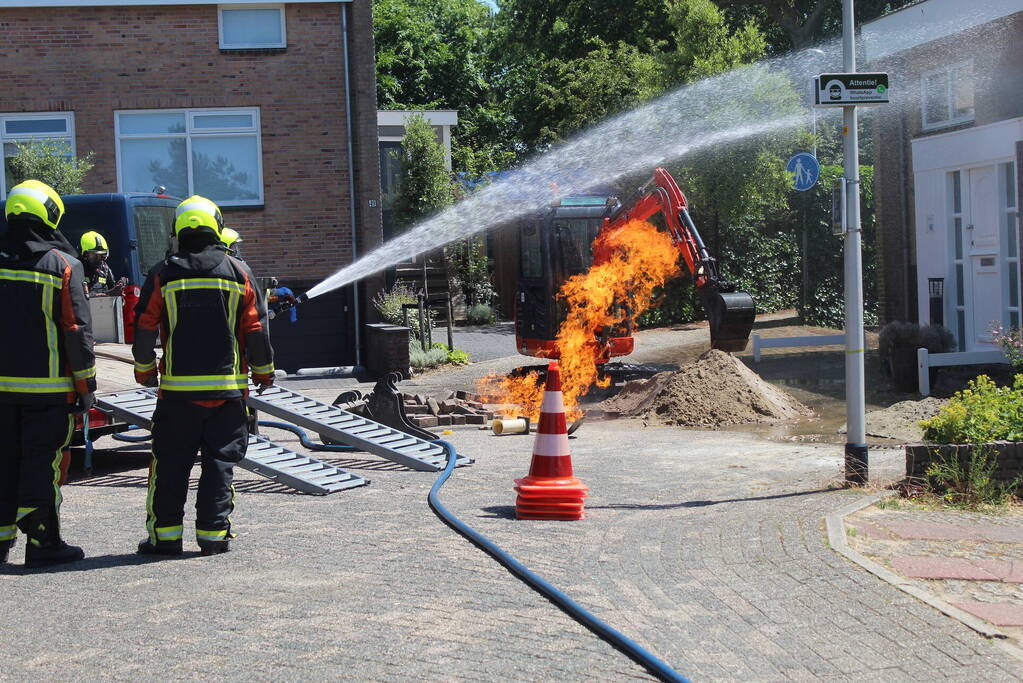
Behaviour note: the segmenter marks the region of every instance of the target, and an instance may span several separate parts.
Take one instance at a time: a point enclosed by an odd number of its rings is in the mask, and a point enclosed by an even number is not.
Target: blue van
[[[126,277],[130,284],[142,285],[148,270],[166,256],[173,231],[175,209],[181,200],[165,194],[122,193],[62,195],[66,212],[59,225],[59,229],[77,250],[81,235],[89,231],[97,231],[107,239],[109,248],[108,263],[116,278]],[[0,215],[0,232],[6,231],[6,224]]]

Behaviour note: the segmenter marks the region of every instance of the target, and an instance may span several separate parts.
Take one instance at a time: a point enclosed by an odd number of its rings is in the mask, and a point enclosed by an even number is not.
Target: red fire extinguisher
[[[134,330],[135,308],[139,300],[141,288],[137,285],[129,285],[124,288],[122,295],[123,299],[123,317],[125,341],[132,344],[134,340]]]

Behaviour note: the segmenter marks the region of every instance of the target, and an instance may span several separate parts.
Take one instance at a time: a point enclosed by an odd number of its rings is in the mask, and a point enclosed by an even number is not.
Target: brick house
[[[892,73],[893,104],[876,110],[874,130],[879,251],[881,255],[881,306],[883,319],[942,323],[954,333],[961,351],[993,350],[992,325],[1019,326],[1021,318],[1019,205],[1023,172],[1023,8],[1023,0],[978,0],[967,5],[959,0],[925,0],[863,25],[861,33],[867,69]]]
[[[94,152],[96,166],[86,178],[84,192],[150,192],[161,184],[172,195],[204,194],[220,204],[227,224],[244,235],[244,255],[258,276],[273,275],[296,290],[307,288],[381,242],[379,164],[371,0],[284,2],[206,3],[194,0],[105,0],[83,3],[54,0],[5,1],[0,9],[0,137],[6,158],[16,140],[45,137],[66,140],[77,155]],[[334,297],[351,326],[359,316],[349,290]],[[355,339],[348,335],[344,359],[354,363]],[[335,352],[323,364],[340,364]],[[9,178],[2,178],[0,195],[6,192]]]

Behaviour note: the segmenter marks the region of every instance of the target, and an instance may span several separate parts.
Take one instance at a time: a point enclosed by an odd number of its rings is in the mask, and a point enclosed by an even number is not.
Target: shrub
[[[383,319],[392,324],[404,326],[406,324],[402,306],[406,304],[418,304],[418,295],[411,285],[397,280],[389,290],[382,290],[373,298],[372,303]],[[410,309],[408,313],[409,319],[410,339],[417,340],[420,332],[418,324],[417,312]],[[427,309],[427,323],[432,329],[436,313]]]
[[[979,447],[970,451],[968,463],[961,461],[955,453],[939,454],[926,471],[926,486],[929,492],[939,496],[944,503],[950,506],[960,508],[975,508],[985,505],[1001,505],[1008,502],[1020,482],[1019,478],[1009,483],[1001,483],[994,480],[993,475],[998,465],[988,448]]]
[[[492,306],[483,303],[470,306],[467,310],[466,315],[469,323],[477,325],[484,325],[496,323],[496,312]]]
[[[930,353],[943,353],[952,350],[955,346],[955,338],[951,331],[941,325],[930,325],[922,327],[914,323],[891,321],[880,329],[878,339],[879,354],[883,357],[889,356],[894,348],[927,348]]]
[[[1016,375],[1013,387],[998,387],[989,377],[982,375],[970,382],[967,388],[955,394],[936,416],[921,422],[926,440],[938,443],[981,443],[999,440],[1018,441],[1023,440],[1023,374]]]
[[[424,368],[435,367],[445,362],[448,356],[448,352],[446,348],[431,348],[424,351],[418,343],[410,342],[409,350],[410,352],[410,365],[414,368]]]
[[[445,363],[453,363],[456,365],[468,365],[470,362],[469,354],[457,349],[448,349],[447,345],[435,340],[433,346],[429,348],[432,351],[443,351],[447,356],[444,360]]]
[[[11,175],[9,187],[28,179],[36,179],[49,185],[60,195],[81,193],[84,178],[93,167],[94,154],[90,152],[83,157],[72,157],[73,151],[66,142],[51,140],[32,140],[25,142],[14,142],[15,154],[7,154]]]
[[[1000,326],[996,326],[992,330],[995,341],[1001,346],[1003,353],[1016,370],[1023,372],[1023,330],[1018,327],[1006,329]]]

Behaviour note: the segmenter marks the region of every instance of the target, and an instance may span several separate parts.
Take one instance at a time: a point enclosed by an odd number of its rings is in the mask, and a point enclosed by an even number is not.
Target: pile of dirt
[[[787,393],[765,381],[733,355],[717,350],[710,350],[695,361],[684,366],[677,372],[667,377],[643,415],[649,419],[670,425],[713,428],[727,425],[771,422],[796,419],[813,415],[812,411]]]
[[[923,439],[923,428],[918,425],[920,421],[934,417],[947,402],[947,399],[928,397],[921,400],[909,400],[896,403],[887,408],[866,413],[866,435],[874,437],[886,438],[908,443],[920,443]],[[838,433],[846,433],[846,428],[843,424]]]

